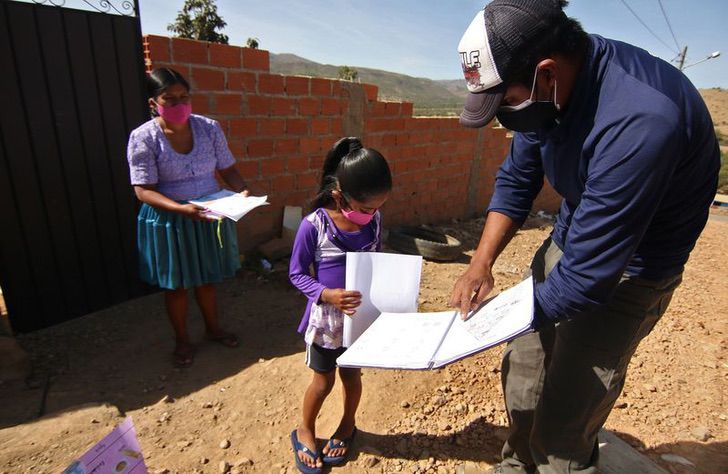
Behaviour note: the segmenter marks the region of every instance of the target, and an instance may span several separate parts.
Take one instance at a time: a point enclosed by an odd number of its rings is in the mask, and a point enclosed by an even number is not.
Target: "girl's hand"
[[[189,203],[180,206],[178,212],[183,215],[191,219],[196,220],[208,220],[205,214],[206,210],[202,207],[194,204]]]
[[[324,289],[321,295],[322,302],[333,305],[345,314],[350,316],[356,313],[355,309],[361,304],[361,293],[357,291],[348,291],[340,288],[338,289]]]
[[[248,188],[246,188],[239,192],[239,194],[245,197],[249,196],[250,194],[250,192]]]

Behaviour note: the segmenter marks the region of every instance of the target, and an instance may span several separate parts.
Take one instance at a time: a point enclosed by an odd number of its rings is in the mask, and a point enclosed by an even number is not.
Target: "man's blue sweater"
[[[556,320],[576,317],[609,301],[623,273],[651,280],[656,280],[680,274],[707,220],[709,208],[716,192],[720,155],[712,120],[699,93],[686,77],[673,66],[643,50],[625,43],[590,35],[587,55],[559,125],[551,130],[537,133],[515,133],[509,153],[497,175],[495,190],[489,209],[509,216],[519,222],[525,219],[546,177],[563,199],[552,235],[553,240],[563,251],[563,256],[546,280],[535,287],[537,318]]]

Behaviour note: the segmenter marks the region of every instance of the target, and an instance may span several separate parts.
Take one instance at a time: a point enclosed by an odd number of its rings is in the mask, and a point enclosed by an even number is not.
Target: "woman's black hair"
[[[178,84],[183,85],[189,93],[190,89],[189,82],[176,70],[169,68],[156,68],[147,77],[147,89],[148,97],[153,99],[163,94],[165,90],[173,85]]]
[[[535,42],[525,45],[518,51],[514,51],[512,55],[513,60],[504,75],[508,80],[508,85],[519,84],[531,88],[537,63],[554,54],[559,54],[573,58],[582,52],[587,44],[588,36],[578,21],[563,14],[550,20],[552,24],[546,33]],[[556,3],[563,10],[568,4],[568,0],[542,0]]]
[[[331,192],[338,188],[345,195],[355,200],[363,202],[373,197],[390,191],[392,187],[392,179],[390,169],[386,160],[377,150],[370,148],[364,148],[359,138],[353,137],[346,137],[337,141],[327,154],[324,163],[320,188],[318,193],[312,201],[312,208],[326,207],[335,201]]]

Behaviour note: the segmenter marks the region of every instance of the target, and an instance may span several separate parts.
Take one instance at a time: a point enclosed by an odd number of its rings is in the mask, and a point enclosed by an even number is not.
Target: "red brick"
[[[255,140],[250,140],[247,147],[248,153],[246,154],[250,157],[267,157],[272,155],[274,148],[274,144],[273,140],[269,139],[259,139]]]
[[[387,115],[400,115],[401,111],[401,103],[399,102],[386,102],[385,104],[385,108]]]
[[[337,115],[341,113],[341,105],[339,99],[329,98],[323,98],[321,101],[321,115]]]
[[[286,119],[286,134],[291,135],[302,135],[308,133],[308,119]]]
[[[238,136],[245,137],[255,136],[257,132],[257,120],[250,118],[237,118],[230,120],[230,135],[234,136]]]
[[[281,174],[285,172],[285,160],[281,158],[271,158],[269,159],[261,160],[261,172],[262,176],[268,177]]]
[[[259,70],[268,72],[270,68],[269,55],[269,51],[247,48],[242,48],[243,69]]]
[[[296,174],[296,189],[302,190],[307,189],[315,189],[319,183],[319,173],[315,172]]]
[[[271,180],[271,189],[272,193],[283,193],[288,192],[294,189],[295,183],[295,175],[284,175],[282,176],[277,176]]]
[[[314,137],[303,137],[300,141],[300,149],[301,153],[308,154],[314,153],[315,154],[319,154],[321,151],[321,139]]]
[[[272,97],[271,100],[271,108],[270,106],[271,115],[286,116],[295,115],[296,109],[296,104],[295,100],[286,98]]]
[[[364,89],[366,96],[368,101],[375,101],[377,100],[378,92],[378,86],[370,84],[361,84]]]
[[[292,157],[287,159],[287,171],[290,173],[296,173],[296,174],[308,171],[309,167],[309,161],[308,157]]]
[[[401,113],[403,116],[410,117],[413,115],[413,103],[409,102],[403,102],[401,105]]]
[[[190,63],[200,65],[204,65],[208,64],[208,44],[207,42],[177,38],[171,38],[172,60],[175,63]]]
[[[200,94],[192,94],[191,97],[192,110],[194,113],[203,115],[211,113],[210,102],[210,98],[209,94],[202,93]]]
[[[193,67],[191,77],[193,90],[202,91],[223,91],[225,87],[225,76],[224,71],[215,69]]]
[[[329,128],[330,123],[329,119],[318,118],[314,118],[311,122],[311,133],[315,135],[319,135],[328,134],[330,127]]]
[[[336,97],[344,95],[343,94],[343,88],[341,79],[336,81],[332,81],[332,95]]]
[[[212,96],[212,102],[214,103],[213,110],[215,114],[230,115],[235,115],[239,116],[241,113],[242,96],[238,94],[217,94]]]
[[[245,156],[246,152],[246,148],[242,139],[231,135],[226,132],[228,147],[233,155],[233,156],[237,157],[241,157]]]
[[[283,135],[285,128],[285,120],[281,119],[263,119],[259,121],[259,135]]]
[[[245,180],[250,180],[259,177],[259,160],[244,160],[236,162],[236,167],[238,171]]]
[[[251,95],[247,95],[248,111],[248,115],[263,115],[267,116],[270,112],[270,98],[266,97],[257,96]]]
[[[209,43],[209,63],[214,66],[230,68],[241,68],[241,48],[234,46],[216,43]]]
[[[320,99],[310,98],[303,98],[298,100],[299,112],[300,115],[309,115],[316,116],[320,114],[321,104]]]
[[[335,135],[336,136],[342,136],[343,134],[343,123],[341,119],[332,119],[331,122],[331,134]]]
[[[161,36],[151,35],[145,35],[144,40],[145,50],[149,52],[150,57],[153,63],[162,61],[165,62],[171,62],[170,38]]]
[[[258,79],[258,90],[260,93],[271,94],[283,94],[285,89],[284,86],[284,76],[278,75],[263,74],[259,74]]]
[[[310,84],[311,80],[307,77],[286,76],[285,81],[285,90],[288,95],[310,95]]]
[[[255,93],[256,91],[256,74],[251,72],[231,71],[227,71],[227,85],[229,90],[250,92]]]
[[[275,155],[290,155],[298,152],[299,148],[299,139],[295,138],[289,139],[277,139],[275,142]]]
[[[320,78],[311,78],[311,95],[318,96],[331,96],[332,92],[332,80],[328,79]]]
[[[370,102],[369,107],[369,113],[371,117],[378,117],[385,116],[387,112],[386,111],[385,102]]]

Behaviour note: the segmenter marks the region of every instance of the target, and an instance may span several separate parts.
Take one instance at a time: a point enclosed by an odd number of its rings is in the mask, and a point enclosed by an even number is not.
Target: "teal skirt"
[[[137,237],[139,256],[140,277],[145,282],[166,289],[190,288],[211,283],[216,283],[233,276],[240,267],[236,228],[232,219],[222,219],[218,233],[218,221],[195,221],[180,214],[156,209],[143,203],[138,215]]]

